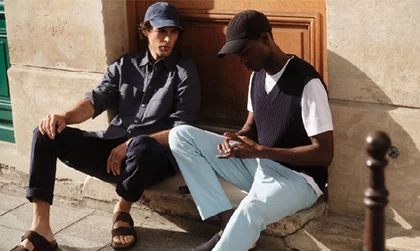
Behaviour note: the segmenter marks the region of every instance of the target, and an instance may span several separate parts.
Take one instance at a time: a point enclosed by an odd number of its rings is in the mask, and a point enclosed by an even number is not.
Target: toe
[[[121,244],[120,237],[118,236],[114,236],[113,241],[115,244]]]

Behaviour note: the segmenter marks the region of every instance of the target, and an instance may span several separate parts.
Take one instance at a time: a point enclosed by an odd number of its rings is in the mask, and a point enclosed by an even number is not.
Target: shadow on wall
[[[385,185],[390,194],[388,198],[389,202],[385,210],[387,222],[394,226],[386,228],[386,236],[388,240],[398,237],[413,239],[419,237],[420,221],[419,213],[420,209],[420,184],[418,180],[420,173],[418,166],[420,162],[420,152],[410,134],[414,128],[402,126],[401,120],[406,125],[408,120],[412,118],[415,111],[386,104],[392,104],[391,100],[369,76],[349,61],[336,53],[328,50],[329,88],[330,104],[333,115],[334,124],[335,152],[334,160],[329,169],[329,215],[319,219],[315,219],[298,232],[285,238],[286,243],[291,247],[301,250],[362,250],[364,244],[359,241],[363,238],[365,209],[363,202],[364,191],[368,186],[368,169],[366,165],[367,155],[365,145],[365,140],[368,133],[374,130],[384,130],[390,137],[393,145],[400,149],[400,157],[393,159],[387,156],[389,162],[385,170]],[[355,87],[363,85],[356,94],[350,89]],[[350,97],[364,101],[353,101]]]
[[[418,166],[420,162],[420,152],[412,138],[412,134],[416,132],[413,126],[415,122],[413,116],[417,110],[392,106],[392,101],[372,79],[357,67],[347,60],[334,52],[328,51],[329,76],[331,104],[335,129],[335,142],[336,150],[334,162],[330,168],[330,196],[331,212],[341,214],[355,215],[364,216],[363,193],[368,185],[368,169],[365,164],[368,157],[364,146],[366,137],[369,132],[375,130],[384,130],[390,137],[393,145],[399,149],[401,155],[394,159],[387,156],[389,163],[385,170],[386,179],[385,184],[390,194],[388,198],[390,202],[386,209],[386,216],[389,223],[401,226],[401,233],[387,237],[407,236],[412,228],[420,229],[420,184],[418,180],[420,173]],[[339,88],[351,89],[356,81],[363,84],[360,94],[352,95],[356,100],[363,100],[362,102],[350,100],[350,96],[342,96],[343,90],[334,90]]]

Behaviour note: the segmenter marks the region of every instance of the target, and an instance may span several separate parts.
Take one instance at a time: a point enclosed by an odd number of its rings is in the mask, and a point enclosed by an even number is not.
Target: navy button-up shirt
[[[109,139],[123,137],[129,138],[143,134],[150,134],[169,129],[178,125],[194,123],[200,107],[200,84],[196,67],[192,59],[184,56],[176,52],[172,52],[170,56],[152,63],[149,59],[148,51],[142,53],[126,54],[112,64],[108,66],[103,78],[97,87],[85,95],[95,107],[94,118],[107,109],[111,109],[117,112],[106,131],[93,132],[95,136]]]

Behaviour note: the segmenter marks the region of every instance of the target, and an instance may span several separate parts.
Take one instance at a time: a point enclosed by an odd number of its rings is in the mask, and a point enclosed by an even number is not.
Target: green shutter
[[[12,114],[9,89],[8,83],[7,70],[10,66],[10,62],[9,58],[7,38],[6,27],[6,23],[4,11],[4,4],[2,0],[0,0],[0,140],[2,141],[15,142],[14,135],[12,119]]]

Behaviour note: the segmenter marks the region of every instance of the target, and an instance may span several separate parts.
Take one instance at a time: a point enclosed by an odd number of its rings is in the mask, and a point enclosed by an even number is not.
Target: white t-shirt
[[[307,83],[303,91],[301,100],[302,120],[306,131],[309,137],[333,130],[333,126],[331,112],[329,106],[328,99],[326,91],[319,78],[314,78]],[[270,93],[282,75],[293,56],[287,61],[285,65],[280,71],[273,75],[266,74],[265,85],[266,94]],[[303,173],[295,172],[300,176],[304,177],[313,188],[318,196],[322,195],[322,192],[311,176],[309,176]],[[250,78],[247,108],[249,112],[253,112],[251,97],[252,80],[254,75],[254,71]]]

